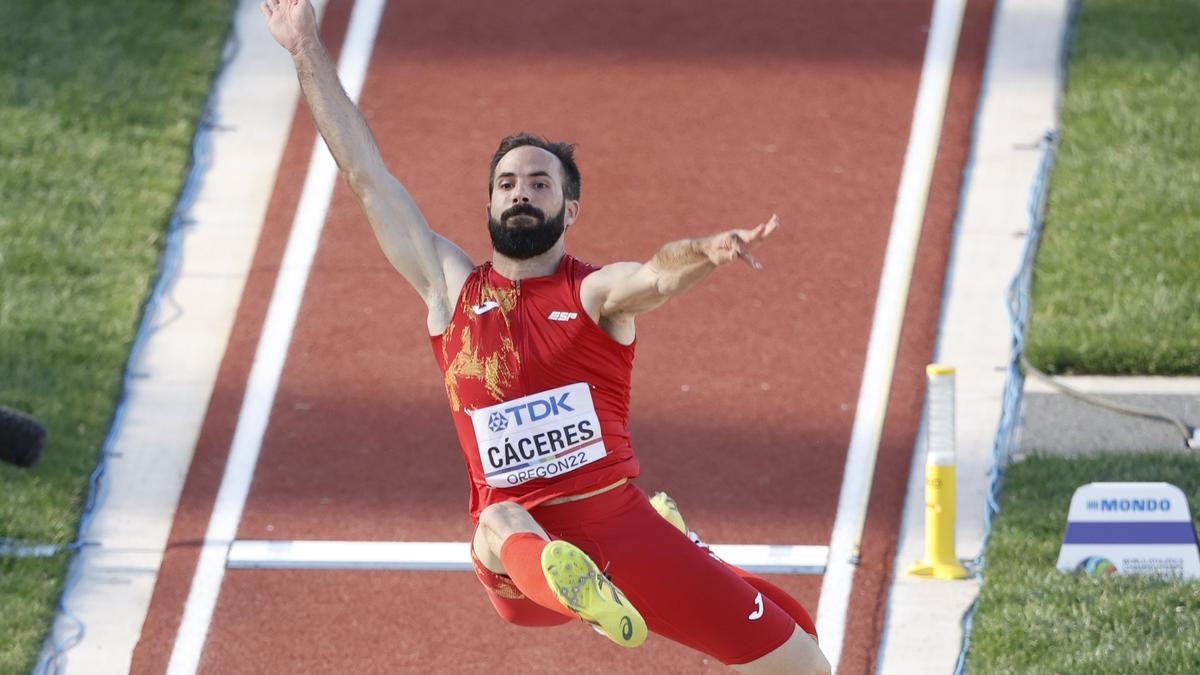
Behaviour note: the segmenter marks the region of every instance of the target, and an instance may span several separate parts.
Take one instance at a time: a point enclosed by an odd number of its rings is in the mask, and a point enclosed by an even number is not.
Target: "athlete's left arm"
[[[740,258],[755,269],[761,269],[762,264],[749,252],[779,228],[779,219],[774,214],[769,221],[751,229],[735,229],[705,237],[675,241],[662,246],[647,263],[617,263],[606,266],[585,279],[582,291],[585,307],[598,320],[628,318],[658,307],[671,297],[689,289],[719,266]]]

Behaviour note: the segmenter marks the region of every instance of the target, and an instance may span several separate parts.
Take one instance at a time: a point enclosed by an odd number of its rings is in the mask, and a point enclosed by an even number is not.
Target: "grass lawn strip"
[[[1083,483],[1105,481],[1165,481],[1180,487],[1190,502],[1194,522],[1200,505],[1200,456],[1193,454],[1108,454],[1075,459],[1037,455],[1011,465],[1006,476],[1000,510],[988,544],[985,579],[973,625],[968,662],[969,673],[1145,673],[1192,675],[1200,672],[1200,582],[1130,576],[1094,577],[1078,573],[1064,575],[1055,569],[1072,493]]]
[[[1061,116],[1062,140],[1050,187],[1045,231],[1036,262],[1032,314],[1026,356],[1046,372],[1087,374],[1200,375],[1200,355],[1195,336],[1200,335],[1200,131],[1196,106],[1200,93],[1200,4],[1194,0],[1083,0],[1076,25]]]
[[[0,535],[36,543],[68,543],[75,535],[86,484],[114,411],[124,366],[158,262],[168,221],[182,183],[197,118],[211,83],[231,17],[229,0],[166,3],[159,0],[127,0],[117,3],[94,0],[6,0],[0,3],[0,140],[0,342],[0,402],[30,412],[48,426],[48,443],[41,462],[30,471],[0,465]],[[47,559],[1,559],[0,568],[0,672],[27,672],[32,667],[61,589],[66,557]]]

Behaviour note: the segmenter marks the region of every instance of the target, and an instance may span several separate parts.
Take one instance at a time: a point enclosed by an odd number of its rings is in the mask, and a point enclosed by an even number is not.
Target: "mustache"
[[[489,234],[495,251],[503,255],[520,260],[528,259],[546,252],[559,240],[564,231],[565,204],[555,215],[546,217],[543,211],[527,203],[515,205],[504,211],[499,218],[489,216],[488,221]],[[535,222],[518,226],[504,224],[507,218],[522,216],[536,218]]]
[[[510,218],[519,215],[526,215],[535,217],[542,221],[546,220],[545,213],[533,205],[526,203],[519,203],[502,212],[501,217],[501,221],[506,221]]]

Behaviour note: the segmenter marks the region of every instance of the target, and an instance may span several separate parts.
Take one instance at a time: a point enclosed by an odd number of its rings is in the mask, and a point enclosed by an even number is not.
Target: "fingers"
[[[761,224],[750,230],[741,230],[730,232],[730,237],[727,244],[731,254],[728,259],[740,258],[747,262],[753,269],[760,270],[764,267],[761,262],[750,253],[750,247],[756,245],[771,235],[780,225],[778,216],[774,214],[766,223]]]
[[[732,230],[748,243],[755,245],[770,236],[779,227],[779,221],[777,216],[773,215],[766,223],[762,223],[751,229]]]
[[[276,12],[282,9],[282,0],[264,0],[260,5],[260,9],[266,18],[271,19]]]
[[[723,243],[725,250],[722,262],[730,262],[735,259],[740,258],[756,270],[762,269],[762,263],[750,253],[748,240],[744,238],[736,232],[730,232]]]
[[[743,260],[755,270],[763,270],[763,264],[749,251],[752,247],[757,245],[777,230],[780,225],[779,217],[774,213],[768,221],[748,230],[731,230],[710,240],[708,256],[717,265],[725,264],[739,258]]]
[[[778,229],[780,222],[777,214],[773,214],[770,220],[765,224],[762,238],[765,238]]]
[[[763,266],[759,260],[750,253],[747,243],[735,235],[735,239],[734,244],[736,255],[748,263],[754,269],[761,270]]]
[[[771,218],[765,223],[761,224],[749,231],[747,238],[749,241],[756,242],[760,241],[770,236],[779,226],[779,220],[777,215],[773,214]]]

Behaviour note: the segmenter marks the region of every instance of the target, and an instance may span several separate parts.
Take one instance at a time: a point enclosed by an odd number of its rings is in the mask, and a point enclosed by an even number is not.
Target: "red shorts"
[[[797,619],[662,518],[651,506],[644,492],[631,482],[585,500],[534,508],[530,513],[552,538],[569,541],[587,553],[638,608],[650,631],[710,655],[728,665],[746,663],[762,657],[784,643],[796,629]],[[487,571],[476,559],[475,569],[499,614],[515,624],[539,626],[557,625],[570,620],[527,599],[507,577]]]

